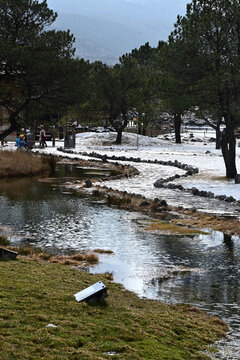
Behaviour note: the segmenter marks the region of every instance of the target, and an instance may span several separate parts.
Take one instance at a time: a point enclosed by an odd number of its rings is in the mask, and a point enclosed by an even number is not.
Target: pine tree
[[[0,105],[8,110],[10,127],[0,134],[0,140],[5,138],[9,134],[18,129],[20,122],[25,110],[32,102],[41,100],[55,96],[63,90],[66,79],[73,71],[72,62],[72,57],[74,53],[73,44],[74,38],[69,31],[65,31],[45,30],[56,20],[57,14],[48,8],[46,0],[40,2],[33,0],[0,0]]]
[[[216,120],[222,119],[225,129],[222,134],[221,139],[221,146],[226,168],[226,174],[228,178],[234,178],[237,173],[235,157],[236,157],[236,143],[234,131],[240,122],[240,110],[239,106],[240,96],[240,19],[240,5],[239,0],[194,0],[189,5],[188,3],[186,16],[182,17],[179,16],[169,40],[169,44],[175,48],[177,61],[175,71],[190,80],[187,90],[195,98],[194,102],[203,109],[213,113]]]

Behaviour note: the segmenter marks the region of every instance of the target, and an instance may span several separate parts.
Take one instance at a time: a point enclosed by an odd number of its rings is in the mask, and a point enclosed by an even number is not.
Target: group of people
[[[26,141],[25,136],[24,134],[20,134],[17,138],[16,141],[17,150],[18,149],[29,147],[28,145],[28,141]],[[47,147],[46,139],[46,135],[45,130],[41,126],[39,137],[39,146],[42,147]],[[32,143],[31,146],[30,148],[32,148]]]

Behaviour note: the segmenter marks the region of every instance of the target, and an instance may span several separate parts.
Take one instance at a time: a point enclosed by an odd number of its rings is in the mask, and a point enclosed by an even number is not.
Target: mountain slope
[[[49,7],[57,11],[59,15],[54,27],[58,29],[70,29],[74,34],[76,38],[76,45],[77,50],[76,55],[92,61],[99,60],[111,64],[115,63],[120,56],[145,43],[149,42],[151,46],[156,46],[159,40],[166,40],[172,29],[178,13],[184,13],[185,7],[187,0],[82,0],[48,0]]]
[[[108,53],[117,58],[126,52],[131,50],[133,48],[142,44],[144,40],[139,33],[123,25],[110,21],[80,15],[64,14],[60,14],[54,25],[54,27],[65,30],[70,29],[75,36],[77,41],[83,40],[84,39],[97,46],[103,49]]]

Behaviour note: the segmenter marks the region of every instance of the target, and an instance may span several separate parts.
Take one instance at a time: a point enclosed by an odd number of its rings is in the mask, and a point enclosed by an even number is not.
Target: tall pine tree
[[[72,55],[74,54],[73,43],[74,39],[69,31],[65,31],[45,30],[56,20],[57,14],[48,8],[46,0],[39,2],[35,0],[0,0],[0,105],[7,109],[9,117],[9,128],[0,134],[0,140],[5,138],[9,134],[19,128],[24,111],[32,101],[39,101],[43,99],[52,97],[61,92],[66,84],[66,79],[74,70],[72,66]]]
[[[188,87],[189,94],[195,95],[195,104],[200,105],[203,109],[215,112],[216,121],[222,119],[224,126],[224,130],[221,137],[221,144],[222,152],[226,168],[226,174],[228,178],[233,178],[237,175],[236,162],[236,143],[234,131],[239,124],[240,114],[239,102],[240,97],[240,0],[194,0],[189,5],[188,3],[186,16],[182,17],[179,16],[169,40],[170,46],[174,46],[177,52],[178,48],[176,70],[181,72],[181,76],[187,75],[185,77],[192,80],[192,85]]]

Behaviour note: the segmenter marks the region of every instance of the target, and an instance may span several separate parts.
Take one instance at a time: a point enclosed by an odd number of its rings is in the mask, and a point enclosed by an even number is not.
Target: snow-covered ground
[[[215,137],[214,132],[208,129],[194,130],[190,132],[182,134],[183,144],[175,144],[173,134],[153,138],[127,133],[123,133],[122,145],[115,145],[116,133],[98,133],[90,132],[78,134],[76,138],[76,147],[73,154],[64,154],[69,157],[90,158],[76,153],[85,152],[90,153],[94,151],[101,154],[140,158],[143,160],[175,160],[199,168],[199,174],[189,177],[175,180],[175,183],[180,183],[185,189],[195,187],[200,190],[212,191],[216,195],[222,195],[233,196],[235,199],[240,200],[240,184],[235,184],[234,180],[227,180],[225,177],[225,168],[223,159],[220,150],[215,150],[215,143],[208,140]],[[133,165],[141,172],[139,176],[127,179],[115,180],[104,182],[104,185],[119,190],[124,190],[130,193],[140,194],[152,199],[157,197],[166,199],[169,204],[174,205],[180,205],[186,207],[195,207],[201,210],[222,213],[234,213],[238,214],[240,208],[239,204],[230,204],[223,201],[195,196],[186,191],[155,188],[153,184],[157,180],[161,178],[167,178],[176,174],[182,175],[184,171],[175,167],[156,164],[142,163],[127,161],[122,162]],[[50,154],[59,154],[57,147],[64,145],[63,141],[58,141],[55,148],[51,147],[50,141],[47,148],[38,150]],[[240,172],[240,147],[237,147],[237,166]],[[14,148],[13,144],[9,144],[8,149]]]

